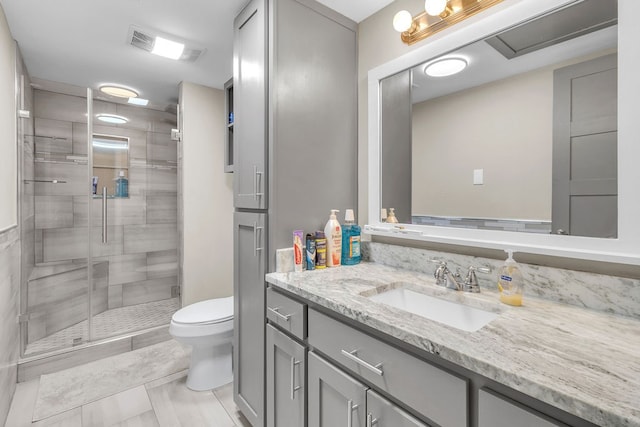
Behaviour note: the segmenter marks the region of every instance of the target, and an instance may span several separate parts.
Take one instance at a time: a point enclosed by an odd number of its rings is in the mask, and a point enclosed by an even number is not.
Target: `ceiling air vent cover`
[[[500,33],[493,37],[486,39],[486,42],[508,59],[516,57],[569,40],[616,24],[617,20],[617,0],[585,0],[558,11],[546,15]]]
[[[128,40],[129,44],[133,46],[149,52],[153,50],[155,39],[157,35],[172,40],[177,40],[182,42],[186,45],[183,53],[179,60],[189,62],[195,62],[207,49],[195,47],[191,43],[182,41],[176,37],[145,29],[140,28],[132,25],[129,29]]]

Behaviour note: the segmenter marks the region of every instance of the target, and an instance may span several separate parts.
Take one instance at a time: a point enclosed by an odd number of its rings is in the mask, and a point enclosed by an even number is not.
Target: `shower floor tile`
[[[119,335],[125,333],[169,324],[172,316],[181,306],[178,298],[164,300],[117,308],[105,311],[93,317],[94,340],[97,340]],[[82,343],[88,338],[87,321],[84,321],[28,344],[24,356],[29,356],[58,349],[72,347],[79,337]]]

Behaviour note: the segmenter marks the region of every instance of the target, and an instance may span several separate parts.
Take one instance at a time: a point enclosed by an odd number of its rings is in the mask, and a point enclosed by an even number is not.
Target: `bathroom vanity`
[[[267,426],[318,426],[471,426],[475,427],[528,426],[640,426],[640,366],[639,321],[633,318],[613,315],[541,299],[527,298],[523,307],[500,305],[495,291],[484,289],[477,295],[437,287],[431,275],[374,263],[364,263],[359,265],[297,273],[271,273],[267,275]],[[480,329],[470,332],[435,321],[370,298],[398,289],[403,289],[498,315]]]

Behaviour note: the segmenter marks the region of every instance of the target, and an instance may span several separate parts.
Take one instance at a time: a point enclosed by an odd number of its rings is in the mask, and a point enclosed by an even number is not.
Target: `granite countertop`
[[[528,297],[525,292],[523,307],[512,307],[499,303],[497,291],[483,289],[481,294],[462,293],[436,286],[431,275],[370,263],[362,263],[356,266],[292,273],[271,273],[266,276],[267,282],[412,345],[598,425],[609,426],[640,426],[640,320],[634,319]],[[500,313],[499,317],[476,332],[467,332],[397,309],[370,301],[366,297],[398,285],[439,295],[446,299],[463,302]]]

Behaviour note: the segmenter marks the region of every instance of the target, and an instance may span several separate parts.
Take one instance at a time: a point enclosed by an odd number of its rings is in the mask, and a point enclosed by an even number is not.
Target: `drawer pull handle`
[[[267,307],[267,309],[279,318],[287,322],[289,322],[291,317],[291,314],[285,315],[279,312],[280,308],[278,307],[275,308]]]
[[[291,368],[291,392],[290,396],[291,400],[295,400],[295,392],[301,389],[301,386],[295,386],[295,367],[301,363],[300,361],[296,361],[294,357],[291,357],[290,370]]]
[[[364,367],[368,369],[378,375],[383,377],[382,363],[376,364],[378,365],[373,365],[367,362],[356,356],[358,350],[354,350],[349,352],[343,349],[341,351],[342,355],[353,361],[359,365]]]
[[[367,418],[367,422],[366,427],[373,427],[373,424],[377,424],[378,421],[377,418],[373,418],[373,415],[370,413],[368,413]]]
[[[354,405],[352,400],[348,400],[347,423],[347,427],[352,427],[353,411],[357,409],[360,405],[355,404]]]

